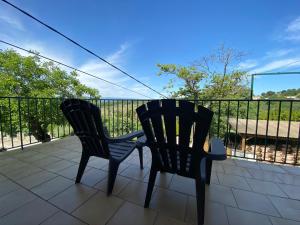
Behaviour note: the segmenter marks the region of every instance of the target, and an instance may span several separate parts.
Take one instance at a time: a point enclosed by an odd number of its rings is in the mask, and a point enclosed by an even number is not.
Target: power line
[[[20,8],[15,5],[11,3],[6,0],[2,0],[2,1],[16,9],[46,27],[76,45],[89,53],[93,55],[110,66],[139,83],[148,88],[154,92],[166,98],[168,98],[148,85],[142,82],[136,78],[125,71],[116,66],[103,58],[97,54],[85,47],[69,37],[39,19],[35,17],[29,13]]]
[[[74,70],[97,79],[98,79],[110,84],[123,89],[140,95],[147,98],[152,98],[148,96],[140,93],[138,92],[122,86],[113,82],[107,80],[92,74],[81,70],[72,66],[68,65],[56,60],[50,58],[42,55],[33,51],[25,49],[16,45],[12,44],[2,40],[0,40],[0,42],[15,48],[29,53],[45,59],[56,63],[63,66]]]

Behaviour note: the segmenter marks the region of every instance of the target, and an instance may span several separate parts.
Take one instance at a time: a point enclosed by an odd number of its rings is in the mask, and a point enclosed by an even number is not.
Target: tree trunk
[[[31,130],[30,131],[33,136],[34,136],[37,141],[42,142],[49,142],[51,139],[50,135],[48,134],[46,129],[43,129],[43,128],[40,121],[37,119],[33,117],[30,120],[30,126]]]

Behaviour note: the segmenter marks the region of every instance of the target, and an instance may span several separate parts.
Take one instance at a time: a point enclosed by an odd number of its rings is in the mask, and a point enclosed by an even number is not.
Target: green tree
[[[244,53],[231,48],[227,48],[222,44],[215,52],[196,61],[191,66],[184,66],[172,64],[158,64],[159,71],[158,75],[174,75],[175,77],[170,80],[169,84],[165,87],[172,97],[179,97],[187,99],[213,99],[236,98],[246,98],[249,94],[249,90],[247,87],[246,71],[240,70],[238,65],[245,54]],[[176,82],[179,82],[179,88],[175,91],[174,88]]]
[[[22,118],[22,123],[28,123],[28,130],[23,132],[29,132],[39,141],[46,141],[50,140],[48,129],[50,123],[53,122],[58,125],[62,124],[64,120],[61,114],[57,114],[57,101],[49,98],[89,97],[96,98],[101,97],[96,89],[90,88],[80,82],[78,78],[78,74],[74,71],[68,72],[55,65],[54,63],[42,61],[38,56],[23,56],[12,50],[0,50],[0,96],[20,97],[27,97],[26,101],[21,98],[10,99],[2,98],[0,103],[3,118],[7,118],[8,113],[11,118],[5,120],[4,131],[12,135],[16,135],[18,129],[18,117]],[[41,100],[30,99],[30,97],[34,97],[45,98]],[[19,116],[17,112],[22,112]]]

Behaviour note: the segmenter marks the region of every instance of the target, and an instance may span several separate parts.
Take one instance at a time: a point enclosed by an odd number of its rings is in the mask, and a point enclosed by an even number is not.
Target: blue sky
[[[181,65],[188,65],[202,56],[209,54],[222,43],[229,47],[235,48],[248,53],[239,66],[251,72],[300,71],[300,1],[293,0],[281,1],[268,0],[228,1],[185,1],[181,0],[151,1],[125,1],[119,0],[95,1],[71,1],[45,0],[41,1],[27,0],[11,0],[11,2],[26,10],[84,45],[154,88],[163,92],[163,88],[172,76],[157,77],[157,63],[173,63]],[[153,97],[159,96],[144,87],[105,65],[89,54],[28,18],[0,1],[0,38],[29,49],[37,50],[41,53],[100,76],[104,78]],[[270,90],[280,90],[288,88],[300,88],[300,76],[293,76],[259,77],[255,79],[255,94]],[[110,86],[99,81],[82,75],[79,79],[90,86],[98,88],[101,94],[106,97],[142,97]],[[0,48],[6,48],[3,44]]]

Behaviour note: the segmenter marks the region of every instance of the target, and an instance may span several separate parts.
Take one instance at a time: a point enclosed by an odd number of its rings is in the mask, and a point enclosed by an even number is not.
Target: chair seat
[[[126,142],[115,143],[109,144],[110,155],[111,157],[112,158],[117,160],[120,161],[127,157],[135,148],[136,147],[136,143],[132,141],[124,141]]]

